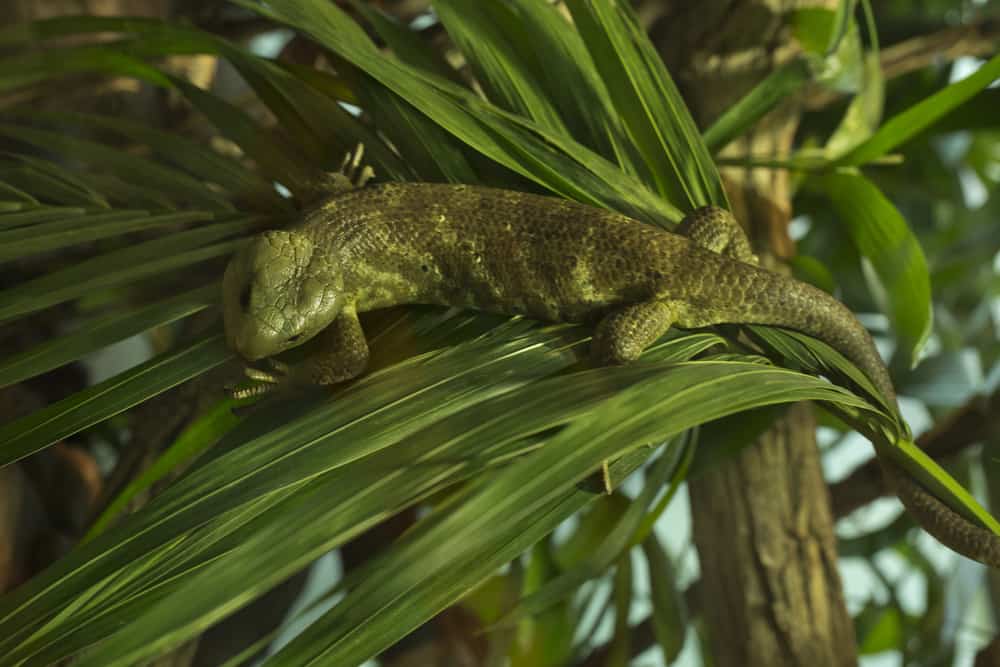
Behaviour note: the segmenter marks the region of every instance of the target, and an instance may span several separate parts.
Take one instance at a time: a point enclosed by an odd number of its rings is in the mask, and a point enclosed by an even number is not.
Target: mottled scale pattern
[[[593,322],[619,306],[654,300],[668,301],[675,305],[676,324],[685,328],[730,322],[772,324],[799,330],[829,342],[860,366],[883,391],[892,396],[892,387],[870,338],[847,308],[820,290],[717,253],[685,238],[612,212],[553,197],[474,186],[438,184],[388,184],[357,190],[332,198],[309,213],[293,231],[306,235],[342,269],[345,294],[354,295],[358,312],[404,303],[423,303],[461,306],[552,321]],[[700,226],[711,233],[707,243],[713,244],[717,223]],[[720,209],[702,209],[707,216],[729,215]]]

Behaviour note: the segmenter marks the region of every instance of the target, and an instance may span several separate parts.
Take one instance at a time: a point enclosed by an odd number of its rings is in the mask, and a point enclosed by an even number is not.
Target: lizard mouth
[[[251,332],[244,330],[231,337],[229,342],[232,349],[236,351],[240,357],[249,362],[255,362],[277,353]]]

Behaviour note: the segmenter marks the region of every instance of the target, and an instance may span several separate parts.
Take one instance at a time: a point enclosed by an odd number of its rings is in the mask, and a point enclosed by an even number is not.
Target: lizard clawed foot
[[[364,187],[376,174],[370,165],[362,165],[364,150],[363,144],[359,143],[353,150],[348,152],[337,171],[324,173],[313,180],[302,184],[296,195],[303,207],[310,207],[321,203],[329,198],[344,194]]]
[[[268,364],[272,369],[269,371],[251,367],[244,368],[244,375],[255,384],[245,387],[227,387],[228,392],[232,398],[240,400],[265,395],[284,385],[288,385],[291,375],[291,369],[288,364],[274,359],[267,359]]]
[[[339,169],[339,173],[343,174],[354,187],[358,189],[363,188],[370,179],[374,177],[375,173],[372,167],[368,165],[362,165],[362,161],[364,153],[364,147],[363,143],[358,143],[354,150],[347,153]]]

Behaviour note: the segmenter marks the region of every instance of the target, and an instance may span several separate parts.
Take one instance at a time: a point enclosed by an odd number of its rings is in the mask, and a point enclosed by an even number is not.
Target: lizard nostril
[[[244,311],[248,310],[250,304],[251,292],[251,287],[249,284],[241,291],[239,303],[241,307]]]

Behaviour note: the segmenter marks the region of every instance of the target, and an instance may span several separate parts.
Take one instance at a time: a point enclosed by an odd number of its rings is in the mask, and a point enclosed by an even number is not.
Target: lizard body
[[[892,397],[892,385],[869,336],[846,307],[819,289],[755,266],[746,238],[726,210],[706,207],[689,216],[681,228],[688,236],[670,233],[616,213],[557,198],[475,186],[413,183],[368,187],[336,196],[307,212],[301,222],[285,231],[266,232],[232,260],[226,276],[226,300],[230,344],[248,360],[266,358],[302,343],[334,324],[351,330],[357,313],[395,305],[420,303],[464,307],[543,320],[597,324],[595,357],[606,364],[632,361],[672,325],[694,328],[723,323],[765,323],[795,329],[826,341],[858,365],[882,392]],[[350,379],[316,372],[310,381],[327,384]]]
[[[368,348],[357,313],[395,305],[420,303],[465,307],[550,321],[596,323],[591,352],[597,364],[633,362],[672,325],[693,328],[725,323],[767,324],[797,330],[827,342],[860,368],[885,397],[895,406],[894,387],[869,334],[846,307],[820,289],[758,267],[745,236],[729,212],[709,206],[687,216],[676,235],[613,212],[562,199],[476,186],[416,183],[359,187],[348,172],[329,182],[329,196],[307,210],[295,226],[262,234],[233,256],[224,276],[223,309],[229,346],[249,361],[261,360],[320,336],[321,351],[284,372],[290,381],[320,384],[342,382],[362,374],[368,362]],[[936,538],[960,553],[1000,568],[1000,538],[963,517],[927,492],[893,462],[882,459],[883,470],[906,506]],[[275,374],[247,371],[255,379],[276,383]]]

